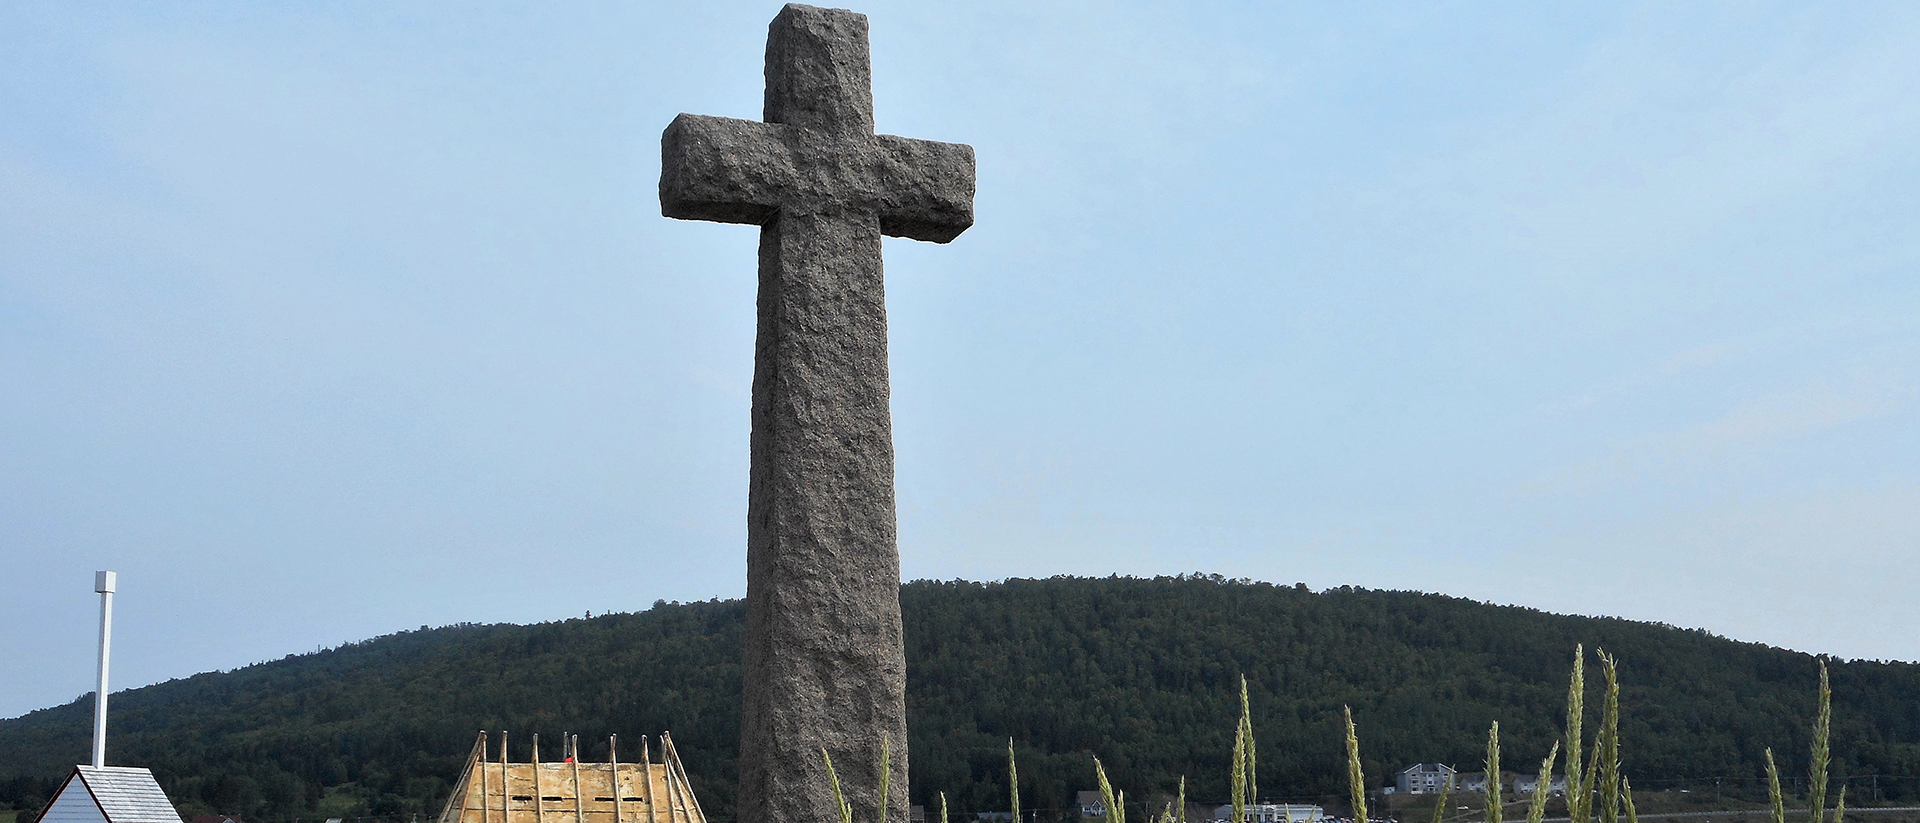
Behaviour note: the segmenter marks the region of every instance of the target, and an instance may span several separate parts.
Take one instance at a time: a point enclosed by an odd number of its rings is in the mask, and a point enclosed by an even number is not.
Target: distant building
[[[1076,796],[1076,803],[1080,809],[1081,817],[1098,817],[1103,818],[1107,816],[1107,812],[1102,794],[1097,791],[1079,791]]]
[[[910,823],[925,823],[926,817],[926,811],[924,805],[909,805],[909,819]]]
[[[242,819],[240,815],[197,815],[192,819],[192,823],[243,823]]]
[[[1402,770],[1397,776],[1395,787],[1397,793],[1412,794],[1423,794],[1438,793],[1449,787],[1459,788],[1456,770],[1450,766],[1438,763],[1419,763]]]
[[[76,766],[34,823],[183,823],[181,818],[148,769],[132,767]]]
[[[1324,809],[1316,805],[1290,804],[1250,804],[1245,807],[1245,817],[1242,823],[1318,823],[1325,819]],[[1230,821],[1232,817],[1232,805],[1216,807],[1213,819],[1219,821]]]
[[[1457,773],[1454,779],[1454,791],[1458,793],[1485,793],[1488,788],[1488,780],[1485,772]],[[1511,788],[1519,777],[1511,772],[1502,772],[1497,777],[1503,789]],[[1532,783],[1530,779],[1527,791],[1531,792]],[[1564,791],[1564,780],[1562,780],[1562,788]]]
[[[1538,774],[1515,776],[1512,783],[1513,790],[1516,796],[1523,797],[1529,797],[1535,792],[1538,782]],[[1553,775],[1550,780],[1548,787],[1549,796],[1564,796],[1567,791],[1567,780],[1565,775]]]

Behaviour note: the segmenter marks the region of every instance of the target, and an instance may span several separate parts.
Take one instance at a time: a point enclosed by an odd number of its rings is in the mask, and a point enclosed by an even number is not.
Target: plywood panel
[[[617,774],[608,763],[512,763],[486,762],[483,747],[478,747],[440,819],[440,823],[705,823],[682,770],[672,763],[621,763]]]

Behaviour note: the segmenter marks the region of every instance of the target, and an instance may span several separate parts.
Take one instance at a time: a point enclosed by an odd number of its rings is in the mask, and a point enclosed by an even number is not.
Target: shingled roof
[[[636,762],[617,762],[616,740],[609,739],[609,763],[579,763],[577,736],[566,737],[566,751],[574,753],[559,763],[538,763],[537,734],[531,763],[507,763],[505,732],[497,759],[489,762],[487,734],[482,732],[438,823],[707,823],[669,736],[663,732],[658,741],[658,763],[646,737],[642,737]]]
[[[148,769],[135,767],[76,766],[35,823],[183,823],[181,818]]]

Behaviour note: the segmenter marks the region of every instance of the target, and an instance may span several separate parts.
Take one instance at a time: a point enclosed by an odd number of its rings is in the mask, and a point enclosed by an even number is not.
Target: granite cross
[[[760,225],[758,315],[752,392],[743,717],[736,812],[742,823],[827,823],[839,817],[821,754],[829,751],[853,809],[876,806],[883,745],[890,750],[888,821],[907,820],[905,666],[900,610],[881,235],[948,243],[971,225],[975,167],[971,146],[874,134],[866,19],[863,14],[787,4],[770,25],[765,61],[764,122],[680,114],[664,132],[660,198],[667,217]]]

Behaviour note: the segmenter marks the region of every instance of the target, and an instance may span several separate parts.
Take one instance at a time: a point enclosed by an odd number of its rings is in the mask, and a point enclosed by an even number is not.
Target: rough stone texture
[[[890,821],[907,819],[905,665],[901,630],[881,237],[887,235],[947,243],[971,225],[975,167],[972,147],[874,134],[866,17],[847,11],[788,4],[769,26],[764,122],[680,114],[664,133],[660,197],[666,217],[761,225],[757,341],[753,389],[744,703],[738,807],[740,821],[832,821],[838,818],[820,753],[829,750],[856,814],[869,814],[876,801],[882,740],[891,740]]]

